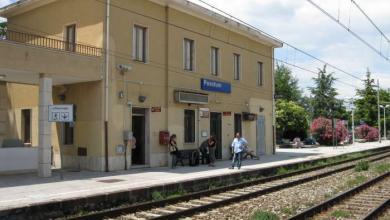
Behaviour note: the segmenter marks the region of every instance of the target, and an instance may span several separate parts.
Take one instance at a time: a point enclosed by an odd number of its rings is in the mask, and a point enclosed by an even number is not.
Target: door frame
[[[266,154],[266,143],[265,139],[266,137],[266,121],[265,116],[261,115],[258,115],[256,121],[256,152],[257,156],[264,155]],[[262,121],[262,128],[260,128],[260,121]],[[260,132],[262,131],[262,135],[260,135]],[[260,137],[263,136],[263,138]],[[261,129],[263,130],[259,130],[260,129]]]
[[[216,136],[217,140],[216,153],[220,152],[219,153],[219,154],[220,155],[216,154],[216,159],[222,159],[223,157],[223,138],[223,128],[222,115],[224,115],[220,112],[210,112],[210,122],[209,120],[210,126],[210,137],[213,133],[211,129],[211,122],[213,117],[211,116],[214,114],[215,114],[219,115],[220,119],[220,137],[218,141],[218,134],[213,134]]]
[[[133,116],[144,116],[144,135],[145,133],[144,142],[144,164],[139,165],[137,164],[133,164],[132,159],[131,161],[132,155],[131,153],[130,160],[131,160],[129,164],[131,169],[132,168],[149,167],[150,165],[150,108],[143,107],[137,106],[132,106],[131,109],[131,115],[130,117],[131,121],[130,125],[130,129],[134,134],[133,127]],[[135,109],[143,109],[144,113],[145,114],[141,114],[133,113],[134,108]],[[132,151],[131,148],[130,151]]]

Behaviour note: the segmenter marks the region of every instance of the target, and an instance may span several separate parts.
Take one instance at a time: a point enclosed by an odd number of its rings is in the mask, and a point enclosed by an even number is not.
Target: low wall
[[[19,147],[17,148],[0,148],[0,173],[11,173],[27,171],[37,170],[38,164],[38,147]]]

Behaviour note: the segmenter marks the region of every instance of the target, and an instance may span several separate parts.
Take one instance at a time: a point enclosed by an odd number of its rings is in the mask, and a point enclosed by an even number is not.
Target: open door
[[[216,141],[217,139],[216,152],[216,159],[222,159],[222,114],[220,113],[211,112],[210,115],[210,135],[215,135]]]
[[[141,108],[133,108],[132,113],[132,127],[133,135],[136,139],[136,145],[135,149],[132,149],[132,165],[145,165],[146,163],[145,157],[146,153],[145,146],[146,124],[145,113],[145,109]]]

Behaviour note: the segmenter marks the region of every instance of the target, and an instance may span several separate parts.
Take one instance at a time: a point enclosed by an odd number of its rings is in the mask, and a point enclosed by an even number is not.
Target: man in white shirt
[[[237,168],[240,169],[241,167],[241,163],[242,153],[246,145],[247,147],[248,143],[245,139],[240,136],[240,133],[236,133],[236,135],[232,143],[231,147],[234,154],[233,156],[232,167],[228,169],[234,169],[236,162],[237,164]]]

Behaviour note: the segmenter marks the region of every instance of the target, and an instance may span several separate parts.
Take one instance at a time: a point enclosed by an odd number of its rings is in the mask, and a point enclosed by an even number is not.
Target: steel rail
[[[225,192],[269,182],[295,176],[301,174],[352,162],[389,152],[389,150],[385,150],[381,151],[359,157],[324,165],[280,175],[272,176],[228,186],[224,186],[209,190],[205,190],[184,195],[179,197],[136,204],[123,207],[106,210],[88,214],[81,216],[75,216],[66,219],[100,219],[117,217],[123,215],[142,211],[146,211],[155,208],[159,208],[173,204],[192,200],[207,196],[214,195]],[[285,188],[290,187],[324,177],[353,168],[355,164],[343,167],[315,175],[281,184],[266,189],[262,189],[248,194],[237,196],[208,204],[195,207],[169,214],[168,214],[150,219],[173,219],[192,214],[220,206],[229,204],[229,203],[246,199],[273,192]],[[372,161],[382,160],[390,155],[385,155],[369,160]]]
[[[387,200],[383,202],[383,203],[378,206],[373,210],[372,211],[362,218],[362,220],[368,220],[375,219],[382,213],[390,206],[390,199],[387,199]]]
[[[332,198],[327,200],[322,203],[312,207],[294,216],[289,218],[289,220],[300,220],[307,219],[331,207],[340,202],[369,187],[372,186],[382,180],[389,176],[390,176],[390,172],[386,172],[386,173],[379,176],[366,182],[355,187]],[[367,220],[368,219],[373,219],[368,216]]]

